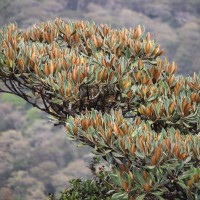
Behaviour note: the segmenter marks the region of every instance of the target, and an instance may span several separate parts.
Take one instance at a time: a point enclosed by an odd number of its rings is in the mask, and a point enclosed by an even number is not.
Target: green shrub
[[[110,200],[113,192],[112,187],[113,185],[110,184],[110,179],[107,172],[105,171],[104,170],[104,166],[99,166],[99,171],[97,174],[96,165],[98,163],[100,163],[98,158],[94,158],[92,162],[91,163],[90,168],[94,176],[93,179],[83,179],[81,178],[77,179],[73,179],[69,181],[70,185],[65,191],[61,193],[59,200],[80,200],[84,199],[91,200]],[[52,195],[50,195],[50,200],[55,200],[55,197]]]

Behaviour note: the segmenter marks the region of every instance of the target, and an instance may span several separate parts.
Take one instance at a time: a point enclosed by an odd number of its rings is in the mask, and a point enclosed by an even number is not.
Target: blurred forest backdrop
[[[76,148],[76,144],[66,141],[64,128],[54,127],[49,121],[47,116],[33,108],[22,100],[16,97],[6,94],[0,94],[0,200],[12,200],[38,200],[45,199],[49,192],[57,194],[66,187],[69,179],[76,177],[86,177],[91,176],[88,168],[90,157],[89,150],[85,147]],[[166,51],[165,55],[172,61],[174,60],[179,66],[178,74],[190,75],[194,72],[200,72],[200,0],[174,0],[172,1],[166,0],[63,0],[0,0],[0,27],[11,22],[16,22],[21,29],[28,29],[32,24],[50,20],[58,17],[67,20],[71,19],[75,20],[79,19],[98,22],[98,24],[107,23],[115,27],[134,27],[139,24],[144,25],[147,31],[150,31],[152,34]]]

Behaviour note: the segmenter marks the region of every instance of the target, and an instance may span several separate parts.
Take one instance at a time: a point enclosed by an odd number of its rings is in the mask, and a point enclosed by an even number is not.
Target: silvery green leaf
[[[146,194],[141,194],[143,195],[139,195],[136,199],[137,200],[143,200],[145,198]]]

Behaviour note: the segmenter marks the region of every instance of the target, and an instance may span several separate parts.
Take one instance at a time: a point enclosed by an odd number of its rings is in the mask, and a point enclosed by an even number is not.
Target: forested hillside
[[[0,99],[0,178],[0,200],[4,200],[11,195],[15,200],[30,199],[44,199],[50,192],[57,194],[67,186],[69,179],[76,177],[85,177],[89,176],[88,162],[89,156],[87,149],[85,147],[81,147],[77,150],[76,144],[69,142],[65,137],[65,133],[64,128],[58,127],[54,127],[52,123],[48,121],[48,117],[44,115],[35,108],[33,108],[17,97],[6,94],[1,94]]]
[[[74,177],[91,176],[87,167],[89,160],[88,150],[84,147],[76,148],[77,144],[67,141],[64,128],[58,127],[54,127],[47,116],[33,108],[22,100],[7,94],[0,94],[0,196],[0,200],[10,199],[19,200],[27,199],[27,197],[34,199],[43,199],[47,196],[49,192],[58,193],[66,187],[68,180]],[[147,31],[151,32],[165,50],[166,54],[170,61],[175,60],[179,67],[178,73],[186,75],[196,72],[200,72],[200,1],[196,0],[179,0],[169,1],[165,0],[161,1],[155,0],[0,0],[0,27],[11,22],[16,22],[20,28],[24,29],[29,28],[32,24],[50,20],[59,17],[68,20],[70,19],[95,21],[98,23],[106,23],[116,27],[134,27],[139,24],[144,25]]]

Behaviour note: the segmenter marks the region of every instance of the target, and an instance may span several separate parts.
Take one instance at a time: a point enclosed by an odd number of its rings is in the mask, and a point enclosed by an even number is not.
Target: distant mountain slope
[[[48,117],[35,108],[33,108],[23,100],[15,96],[6,94],[1,94],[0,97],[0,173],[0,200],[13,199],[27,200],[28,199],[44,199],[50,192],[58,195],[60,191],[66,188],[70,179],[77,177],[86,177],[90,176],[90,171],[87,166],[90,158],[86,147],[80,149],[76,147],[76,143],[69,142],[66,138],[64,127],[54,127],[52,123],[48,122]]]

